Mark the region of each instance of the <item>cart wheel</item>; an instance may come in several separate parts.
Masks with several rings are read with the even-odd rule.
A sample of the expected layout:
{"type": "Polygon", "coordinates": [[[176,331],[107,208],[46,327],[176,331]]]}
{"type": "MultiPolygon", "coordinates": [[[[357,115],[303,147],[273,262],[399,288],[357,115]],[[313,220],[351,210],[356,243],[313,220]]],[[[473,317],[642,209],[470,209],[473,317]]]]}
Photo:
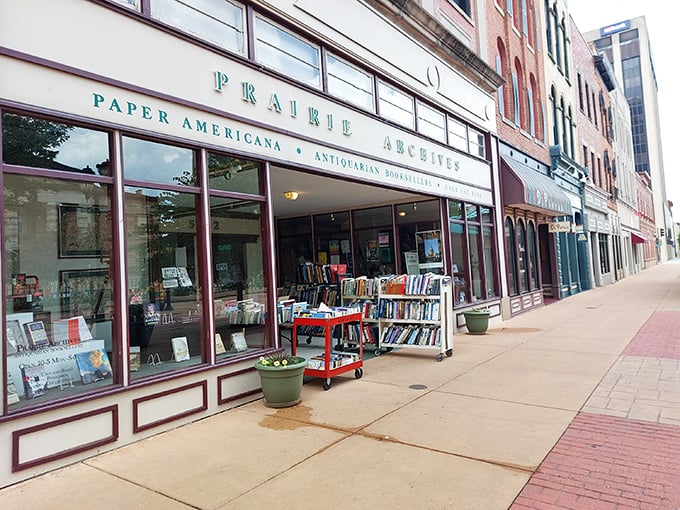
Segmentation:
{"type": "Polygon", "coordinates": [[[453,349],[448,349],[446,352],[446,356],[449,357],[451,357],[453,354],[453,349]]]}
{"type": "Polygon", "coordinates": [[[324,380],[322,385],[324,390],[326,391],[330,389],[331,387],[331,379],[328,379],[324,380]]]}
{"type": "Polygon", "coordinates": [[[376,349],[374,352],[375,356],[380,356],[382,353],[381,349],[376,349]]]}
{"type": "Polygon", "coordinates": [[[363,375],[363,369],[361,368],[357,368],[359,369],[355,369],[355,377],[356,379],[360,379],[363,375]]]}
{"type": "Polygon", "coordinates": [[[312,338],[310,337],[309,336],[306,340],[307,345],[308,344],[311,344],[312,338]]]}
{"type": "Polygon", "coordinates": [[[437,361],[440,362],[443,360],[444,356],[441,352],[440,354],[437,355],[436,358],[437,361]]]}

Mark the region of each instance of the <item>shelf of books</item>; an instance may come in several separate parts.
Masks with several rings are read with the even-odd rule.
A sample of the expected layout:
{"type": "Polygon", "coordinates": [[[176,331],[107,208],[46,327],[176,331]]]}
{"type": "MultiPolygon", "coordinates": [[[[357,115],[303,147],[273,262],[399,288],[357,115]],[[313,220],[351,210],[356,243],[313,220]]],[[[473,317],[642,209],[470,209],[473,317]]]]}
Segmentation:
{"type": "Polygon", "coordinates": [[[321,328],[324,332],[324,353],[309,359],[304,374],[308,376],[323,378],[323,387],[326,391],[331,388],[332,377],[353,370],[357,379],[361,378],[363,374],[363,344],[359,342],[359,353],[340,352],[332,349],[332,331],[336,326],[345,327],[357,323],[361,331],[362,317],[361,313],[349,309],[338,307],[324,310],[312,309],[301,311],[299,316],[293,317],[293,327],[291,353],[296,356],[297,338],[298,328],[309,327],[321,328]]]}
{"type": "Polygon", "coordinates": [[[360,343],[376,345],[376,340],[378,324],[377,310],[378,294],[381,279],[386,277],[380,277],[370,278],[364,276],[355,278],[344,278],[341,282],[340,288],[341,292],[340,304],[344,307],[351,308],[362,314],[362,326],[360,331],[358,324],[349,328],[348,334],[345,338],[345,348],[350,348],[355,347],[360,343]]]}
{"type": "Polygon", "coordinates": [[[378,320],[378,341],[375,352],[376,356],[382,354],[383,350],[390,350],[395,347],[404,348],[437,350],[436,361],[442,361],[445,356],[450,357],[453,353],[452,286],[450,277],[429,273],[421,275],[400,275],[381,280],[378,292],[377,314],[378,320]]]}

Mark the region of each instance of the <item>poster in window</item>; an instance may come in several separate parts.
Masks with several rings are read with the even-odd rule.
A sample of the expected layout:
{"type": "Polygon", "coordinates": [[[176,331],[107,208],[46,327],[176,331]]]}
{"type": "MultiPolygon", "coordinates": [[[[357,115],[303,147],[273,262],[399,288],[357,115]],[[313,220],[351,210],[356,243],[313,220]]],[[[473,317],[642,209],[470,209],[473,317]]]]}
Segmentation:
{"type": "Polygon", "coordinates": [[[441,243],[441,234],[439,230],[429,230],[429,231],[416,232],[416,238],[418,250],[419,263],[422,265],[425,264],[430,265],[426,267],[437,267],[442,264],[441,243]]]}
{"type": "Polygon", "coordinates": [[[369,240],[366,244],[366,260],[370,262],[377,261],[379,260],[378,247],[378,242],[375,240],[369,240]]]}

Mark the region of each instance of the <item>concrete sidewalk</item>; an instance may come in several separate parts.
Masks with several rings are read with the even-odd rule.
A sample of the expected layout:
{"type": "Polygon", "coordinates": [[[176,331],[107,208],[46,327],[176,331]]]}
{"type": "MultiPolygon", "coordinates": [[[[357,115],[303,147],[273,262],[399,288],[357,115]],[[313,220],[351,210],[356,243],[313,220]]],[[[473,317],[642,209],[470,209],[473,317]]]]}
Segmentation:
{"type": "Polygon", "coordinates": [[[484,336],[456,335],[454,356],[438,363],[432,355],[396,350],[365,362],[362,380],[350,374],[334,378],[331,390],[323,391],[320,379],[304,385],[301,405],[275,411],[257,401],[1,490],[0,509],[63,509],[71,507],[167,509],[182,508],[219,509],[297,508],[414,509],[616,508],[677,508],[678,470],[671,457],[678,452],[680,425],[680,341],[676,326],[680,324],[680,263],[665,263],[607,287],[594,289],[505,322],[484,336]],[[656,470],[649,454],[675,444],[668,456],[652,453],[662,467],[656,470]]]}

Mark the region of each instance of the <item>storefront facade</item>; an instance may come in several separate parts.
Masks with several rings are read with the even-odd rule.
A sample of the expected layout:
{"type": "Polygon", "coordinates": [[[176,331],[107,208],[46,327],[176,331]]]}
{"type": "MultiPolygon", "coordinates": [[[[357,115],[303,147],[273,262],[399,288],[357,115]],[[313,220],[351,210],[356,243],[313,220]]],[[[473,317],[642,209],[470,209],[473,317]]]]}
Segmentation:
{"type": "Polygon", "coordinates": [[[441,56],[431,53],[364,3],[351,2],[340,15],[325,3],[270,2],[256,5],[225,2],[218,13],[196,11],[177,17],[160,2],[31,0],[5,9],[0,24],[0,62],[7,80],[0,81],[3,202],[3,311],[2,376],[6,381],[0,421],[0,440],[12,447],[0,466],[0,482],[3,486],[258,398],[261,390],[252,362],[260,355],[280,347],[276,322],[277,248],[274,196],[277,169],[285,168],[402,193],[413,193],[434,203],[442,233],[443,273],[457,269],[466,289],[464,305],[482,301],[492,306],[499,295],[497,181],[493,174],[491,142],[495,125],[492,82],[483,91],[441,56]],[[371,30],[354,30],[356,19],[385,31],[385,41],[375,43],[371,30]],[[239,353],[230,348],[229,337],[243,331],[249,348],[239,353]],[[386,46],[367,53],[368,43],[386,46]]]}

